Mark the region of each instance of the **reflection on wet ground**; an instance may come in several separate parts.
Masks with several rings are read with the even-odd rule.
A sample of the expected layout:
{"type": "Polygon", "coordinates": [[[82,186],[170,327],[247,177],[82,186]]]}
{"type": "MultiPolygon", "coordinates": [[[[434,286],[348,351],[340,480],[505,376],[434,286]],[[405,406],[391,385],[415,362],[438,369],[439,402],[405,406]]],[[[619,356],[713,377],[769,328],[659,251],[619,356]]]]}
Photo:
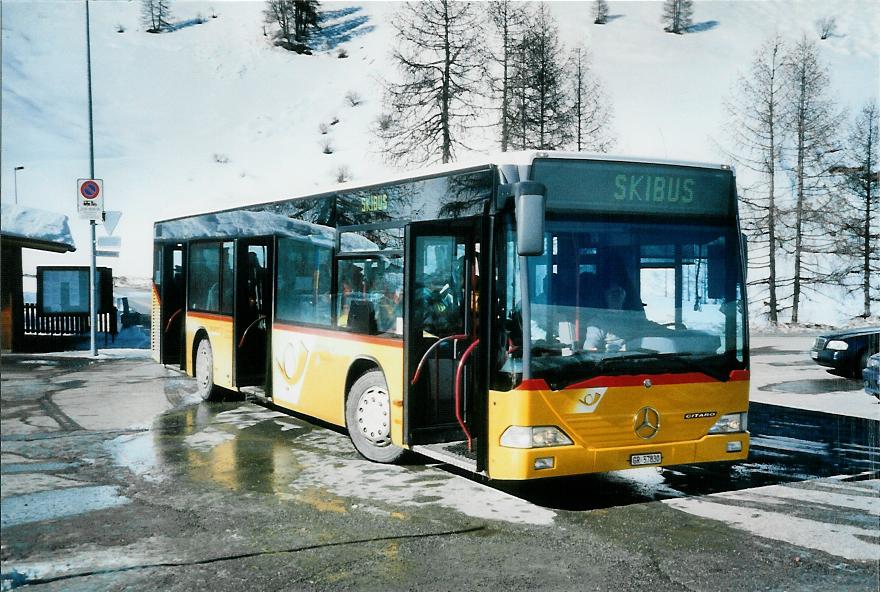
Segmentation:
{"type": "Polygon", "coordinates": [[[556,514],[491,488],[474,479],[464,479],[420,462],[397,466],[374,464],[357,455],[346,434],[246,401],[186,406],[163,414],[148,433],[121,436],[109,442],[107,446],[116,462],[147,480],[187,479],[195,484],[218,485],[234,491],[268,493],[307,504],[321,511],[348,513],[350,507],[366,512],[404,518],[398,511],[408,507],[436,505],[459,511],[469,516],[532,524],[550,524],[556,514]]]}
{"type": "Polygon", "coordinates": [[[164,413],[148,433],[122,436],[108,443],[118,463],[148,479],[187,477],[197,482],[218,484],[234,491],[272,493],[282,498],[294,498],[334,512],[334,497],[352,497],[400,505],[447,504],[469,515],[493,518],[503,510],[506,519],[536,523],[552,520],[552,512],[547,516],[535,515],[535,504],[551,510],[586,510],[743,489],[829,476],[876,472],[880,466],[876,421],[753,403],[750,408],[751,453],[748,461],[737,464],[650,468],[523,483],[488,482],[443,465],[415,464],[400,466],[375,465],[359,457],[344,434],[254,403],[238,401],[214,404],[199,403],[164,413]],[[501,495],[494,506],[485,500],[501,495]],[[524,505],[517,509],[515,499],[523,500],[524,505]]]}
{"type": "Polygon", "coordinates": [[[42,491],[6,498],[0,508],[0,526],[6,527],[45,520],[50,520],[130,503],[129,499],[118,494],[118,488],[113,486],[94,486],[90,487],[72,487],[47,491],[42,491]]]}
{"type": "Polygon", "coordinates": [[[806,380],[788,381],[769,384],[759,387],[759,390],[766,391],[784,392],[788,393],[814,395],[841,392],[851,392],[855,381],[842,378],[831,378],[823,380],[806,380]]]}

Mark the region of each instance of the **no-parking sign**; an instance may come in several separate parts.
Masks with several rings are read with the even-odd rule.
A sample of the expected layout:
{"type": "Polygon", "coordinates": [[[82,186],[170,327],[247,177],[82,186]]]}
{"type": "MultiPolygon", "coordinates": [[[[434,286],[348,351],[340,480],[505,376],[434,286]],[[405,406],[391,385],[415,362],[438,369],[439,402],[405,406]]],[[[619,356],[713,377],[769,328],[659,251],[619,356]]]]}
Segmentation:
{"type": "Polygon", "coordinates": [[[77,208],[80,218],[92,220],[101,220],[103,215],[104,206],[103,183],[102,179],[78,179],[77,184],[77,208]]]}

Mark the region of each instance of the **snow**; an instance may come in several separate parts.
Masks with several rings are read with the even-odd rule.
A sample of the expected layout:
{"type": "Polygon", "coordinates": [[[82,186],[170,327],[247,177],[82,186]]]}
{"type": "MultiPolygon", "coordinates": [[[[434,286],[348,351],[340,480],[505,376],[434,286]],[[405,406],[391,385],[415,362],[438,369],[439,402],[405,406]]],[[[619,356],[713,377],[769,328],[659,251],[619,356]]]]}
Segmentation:
{"type": "MultiPolygon", "coordinates": [[[[766,539],[784,542],[851,560],[880,562],[880,546],[875,542],[877,529],[827,522],[825,507],[846,508],[857,518],[876,516],[876,494],[877,480],[866,481],[874,490],[851,485],[844,494],[783,485],[776,485],[753,488],[746,491],[730,492],[692,498],[664,500],[664,504],[690,514],[718,521],[726,526],[745,531],[766,539]],[[793,516],[784,510],[777,512],[759,506],[779,504],[779,501],[795,501],[802,509],[802,513],[809,511],[809,517],[793,516]]],[[[824,487],[825,482],[813,482],[812,486],[824,487]]]]}
{"type": "MultiPolygon", "coordinates": [[[[93,356],[89,350],[79,350],[43,353],[39,355],[43,358],[50,360],[58,358],[70,359],[71,358],[79,358],[93,360],[145,359],[148,359],[151,355],[150,350],[142,347],[138,348],[121,348],[115,349],[102,347],[100,340],[98,346],[99,352],[97,356],[93,356]]],[[[26,359],[33,354],[4,354],[4,357],[26,359]]]]}
{"type": "MultiPolygon", "coordinates": [[[[354,183],[391,174],[370,131],[381,110],[381,78],[395,75],[389,56],[394,43],[390,19],[400,4],[384,2],[324,2],[326,31],[314,56],[296,55],[273,46],[263,34],[263,2],[175,2],[173,20],[183,24],[202,14],[206,22],[158,35],[146,33],[140,21],[140,2],[91,2],[92,65],[96,159],[95,176],[104,180],[106,208],[124,212],[116,233],[124,238],[120,258],[111,262],[116,274],[149,278],[153,221],[307,194],[333,185],[340,167],[348,167],[354,183]],[[354,107],[344,98],[352,90],[364,100],[354,107]],[[325,140],[334,148],[332,154],[323,154],[325,140]]],[[[792,40],[806,33],[818,40],[814,22],[829,14],[828,4],[820,0],[695,3],[695,32],[679,36],[662,32],[659,2],[610,2],[611,23],[592,26],[592,2],[549,3],[567,47],[583,41],[613,106],[618,143],[613,152],[676,160],[723,162],[730,160],[719,148],[725,116],[722,105],[758,46],[775,31],[792,40]]],[[[74,215],[76,179],[89,176],[84,4],[4,0],[2,32],[2,195],[10,196],[14,165],[26,166],[17,176],[20,203],[74,215]]],[[[880,15],[876,1],[855,0],[834,5],[838,34],[819,44],[822,59],[829,65],[834,97],[852,112],[877,93],[880,15]]],[[[837,324],[859,312],[858,299],[822,294],[805,304],[802,321],[837,324]]],[[[88,253],[82,249],[73,256],[27,253],[24,270],[37,264],[85,264],[88,253]]],[[[475,121],[473,146],[480,153],[498,149],[475,121]]],[[[88,223],[81,222],[70,229],[80,244],[88,243],[88,223]]],[[[740,170],[740,183],[748,182],[747,172],[740,170]]]]}
{"type": "Polygon", "coordinates": [[[75,251],[75,246],[66,215],[20,205],[3,203],[0,207],[0,231],[5,235],[22,238],[63,244],[75,251]]]}
{"type": "MultiPolygon", "coordinates": [[[[156,238],[166,237],[189,240],[201,238],[248,236],[269,236],[273,235],[299,238],[322,246],[331,247],[335,244],[335,231],[329,227],[293,219],[284,215],[263,211],[256,212],[246,211],[225,211],[202,215],[197,217],[166,221],[161,223],[161,235],[156,238]]],[[[350,251],[356,250],[363,251],[379,250],[378,245],[362,236],[345,232],[341,241],[343,250],[350,251]]]]}

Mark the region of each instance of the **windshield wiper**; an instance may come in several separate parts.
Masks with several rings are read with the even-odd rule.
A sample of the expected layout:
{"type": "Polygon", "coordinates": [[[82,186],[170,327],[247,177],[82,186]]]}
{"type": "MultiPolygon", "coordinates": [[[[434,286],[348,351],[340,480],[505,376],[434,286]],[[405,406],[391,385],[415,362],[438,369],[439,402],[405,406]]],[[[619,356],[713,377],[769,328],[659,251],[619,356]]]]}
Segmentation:
{"type": "Polygon", "coordinates": [[[646,359],[671,360],[679,363],[680,366],[688,370],[694,370],[704,374],[720,382],[725,382],[729,381],[729,374],[722,369],[704,364],[701,364],[691,358],[699,354],[689,353],[661,352],[657,351],[640,349],[638,354],[631,356],[626,356],[620,359],[646,359]]]}
{"type": "MultiPolygon", "coordinates": [[[[699,363],[687,357],[698,355],[691,353],[684,353],[660,352],[651,350],[639,349],[634,354],[605,357],[595,362],[589,377],[579,376],[577,382],[560,387],[565,388],[593,377],[602,375],[606,369],[635,360],[670,360],[677,363],[686,370],[695,371],[702,373],[720,382],[729,382],[729,374],[725,373],[723,369],[699,363]]],[[[563,378],[559,376],[557,380],[563,378]]]]}

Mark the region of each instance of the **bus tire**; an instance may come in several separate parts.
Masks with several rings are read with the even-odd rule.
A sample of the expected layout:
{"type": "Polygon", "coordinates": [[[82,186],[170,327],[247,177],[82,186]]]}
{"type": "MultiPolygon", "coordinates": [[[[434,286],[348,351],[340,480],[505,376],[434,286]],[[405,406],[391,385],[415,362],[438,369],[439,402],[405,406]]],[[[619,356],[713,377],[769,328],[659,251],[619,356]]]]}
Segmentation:
{"type": "Polygon", "coordinates": [[[371,461],[383,463],[393,463],[401,459],[406,450],[393,444],[391,440],[390,398],[387,385],[382,372],[378,370],[371,370],[359,377],[351,387],[346,400],[346,426],[352,442],[359,453],[371,461]]]}
{"type": "Polygon", "coordinates": [[[194,374],[197,383],[199,396],[205,401],[214,401],[218,399],[220,389],[214,384],[213,377],[213,354],[209,339],[203,338],[198,342],[195,359],[194,370],[194,374]]]}

